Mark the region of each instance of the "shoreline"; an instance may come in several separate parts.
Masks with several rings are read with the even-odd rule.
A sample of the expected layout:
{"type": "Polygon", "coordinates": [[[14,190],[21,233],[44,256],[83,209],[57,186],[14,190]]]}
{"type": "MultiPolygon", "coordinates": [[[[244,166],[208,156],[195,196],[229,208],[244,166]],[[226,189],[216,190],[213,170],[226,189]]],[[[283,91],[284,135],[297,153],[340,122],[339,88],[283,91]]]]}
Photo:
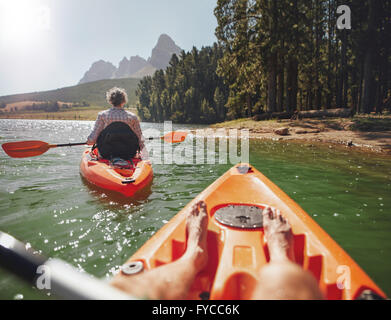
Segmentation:
{"type": "MultiPolygon", "coordinates": [[[[352,140],[343,140],[334,138],[312,137],[306,136],[308,137],[287,136],[271,135],[265,134],[265,135],[254,133],[253,134],[250,129],[250,139],[265,140],[279,142],[288,142],[300,144],[308,146],[312,146],[314,145],[334,147],[343,149],[348,150],[352,150],[364,152],[369,153],[374,153],[378,155],[382,155],[391,156],[391,149],[388,147],[383,147],[379,145],[373,141],[369,141],[364,144],[362,143],[352,142],[352,140]]],[[[201,133],[207,129],[197,129],[195,130],[190,130],[193,132],[197,131],[197,135],[201,134],[205,137],[210,137],[210,133],[206,134],[201,133]]],[[[236,129],[227,127],[226,129],[236,129]]],[[[391,135],[391,131],[389,134],[391,135]]]]}
{"type": "MultiPolygon", "coordinates": [[[[374,131],[375,127],[369,128],[369,130],[352,130],[351,128],[357,119],[369,119],[364,117],[355,119],[349,118],[327,119],[279,120],[274,120],[256,121],[248,119],[242,119],[211,125],[210,128],[215,129],[223,128],[227,130],[232,129],[248,129],[251,139],[267,140],[311,144],[334,145],[350,149],[361,150],[367,152],[373,152],[378,154],[391,155],[391,130],[374,131]]],[[[391,121],[391,118],[386,119],[391,121]]]]}
{"type": "Polygon", "coordinates": [[[44,112],[26,113],[22,113],[0,114],[0,119],[9,119],[32,120],[62,120],[85,121],[95,121],[99,112],[105,110],[104,108],[91,108],[89,109],[80,109],[68,110],[56,112],[44,112]]]}
{"type": "MultiPolygon", "coordinates": [[[[311,144],[318,144],[325,145],[330,144],[346,148],[386,155],[391,155],[391,128],[388,130],[375,131],[376,127],[369,130],[350,130],[356,119],[367,119],[364,117],[358,118],[314,119],[290,120],[271,120],[257,121],[249,119],[241,119],[210,125],[209,129],[248,129],[251,139],[267,140],[311,144]],[[283,129],[287,131],[282,135],[275,132],[283,129]]],[[[58,114],[54,113],[30,113],[7,115],[7,117],[0,115],[0,119],[50,120],[94,121],[98,112],[105,109],[96,109],[90,110],[79,110],[74,110],[58,114]],[[75,111],[79,113],[75,119],[75,111]]],[[[206,129],[196,129],[198,134],[206,129]]],[[[387,117],[386,119],[391,121],[391,117],[387,117]]]]}
{"type": "MultiPolygon", "coordinates": [[[[37,120],[62,120],[85,121],[95,121],[97,118],[99,112],[103,111],[108,109],[110,107],[94,106],[86,107],[77,108],[66,110],[62,110],[55,112],[47,112],[43,111],[31,112],[5,113],[0,114],[0,119],[14,119],[37,120]]],[[[136,108],[129,108],[125,109],[134,113],[136,112],[136,108]]]]}

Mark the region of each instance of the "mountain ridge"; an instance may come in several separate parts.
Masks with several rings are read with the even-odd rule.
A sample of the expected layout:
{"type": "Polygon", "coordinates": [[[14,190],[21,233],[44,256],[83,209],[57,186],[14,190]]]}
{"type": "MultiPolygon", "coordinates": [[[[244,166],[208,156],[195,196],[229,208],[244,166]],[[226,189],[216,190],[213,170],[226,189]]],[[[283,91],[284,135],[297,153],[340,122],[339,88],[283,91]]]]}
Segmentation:
{"type": "Polygon", "coordinates": [[[123,79],[108,79],[100,80],[52,90],[19,94],[0,96],[0,104],[6,104],[6,105],[17,102],[26,101],[60,101],[68,103],[80,103],[84,101],[88,103],[92,106],[101,106],[99,107],[109,106],[106,100],[105,93],[111,88],[116,86],[124,88],[127,92],[130,106],[136,102],[136,96],[135,92],[140,79],[130,78],[125,78],[123,79]]]}
{"type": "Polygon", "coordinates": [[[86,71],[83,77],[78,84],[81,84],[106,79],[136,78],[140,78],[153,75],[156,70],[162,69],[166,69],[173,54],[179,55],[182,50],[167,34],[161,34],[155,46],[152,50],[151,55],[147,60],[137,55],[133,56],[129,59],[125,56],[119,63],[118,67],[115,67],[111,62],[100,60],[93,63],[88,71],[86,71]]]}

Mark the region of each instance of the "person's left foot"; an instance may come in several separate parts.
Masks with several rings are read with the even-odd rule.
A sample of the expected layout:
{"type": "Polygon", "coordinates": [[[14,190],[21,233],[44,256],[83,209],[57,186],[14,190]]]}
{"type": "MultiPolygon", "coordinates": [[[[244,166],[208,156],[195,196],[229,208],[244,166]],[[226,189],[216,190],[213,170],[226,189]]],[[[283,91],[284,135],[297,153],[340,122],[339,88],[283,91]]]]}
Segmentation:
{"type": "Polygon", "coordinates": [[[293,235],[291,227],[289,223],[281,214],[279,210],[274,208],[266,207],[263,211],[263,224],[265,236],[269,251],[270,255],[270,259],[273,261],[281,261],[293,258],[293,235]]]}
{"type": "Polygon", "coordinates": [[[192,206],[188,212],[186,217],[187,239],[187,248],[185,254],[185,256],[193,260],[194,261],[194,265],[198,270],[202,270],[205,266],[207,262],[208,257],[207,250],[207,235],[208,217],[206,204],[204,201],[200,201],[192,206]]]}

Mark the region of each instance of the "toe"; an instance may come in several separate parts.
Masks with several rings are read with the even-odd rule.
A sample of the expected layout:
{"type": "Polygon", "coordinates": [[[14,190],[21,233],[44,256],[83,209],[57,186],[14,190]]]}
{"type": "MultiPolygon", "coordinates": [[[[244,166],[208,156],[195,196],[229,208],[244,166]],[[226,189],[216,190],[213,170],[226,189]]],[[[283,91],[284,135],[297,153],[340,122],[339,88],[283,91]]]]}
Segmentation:
{"type": "Polygon", "coordinates": [[[276,209],[272,208],[270,208],[270,214],[269,212],[270,219],[276,219],[278,215],[277,214],[276,209]]]}
{"type": "Polygon", "coordinates": [[[192,206],[190,211],[191,215],[196,216],[198,215],[199,211],[198,207],[198,203],[196,204],[195,204],[192,206]]]}
{"type": "Polygon", "coordinates": [[[269,207],[267,207],[263,210],[262,215],[263,213],[263,217],[265,220],[272,219],[272,209],[269,207]]]}
{"type": "Polygon", "coordinates": [[[205,202],[201,200],[202,201],[198,202],[198,205],[199,209],[204,211],[207,212],[207,206],[205,202]]]}

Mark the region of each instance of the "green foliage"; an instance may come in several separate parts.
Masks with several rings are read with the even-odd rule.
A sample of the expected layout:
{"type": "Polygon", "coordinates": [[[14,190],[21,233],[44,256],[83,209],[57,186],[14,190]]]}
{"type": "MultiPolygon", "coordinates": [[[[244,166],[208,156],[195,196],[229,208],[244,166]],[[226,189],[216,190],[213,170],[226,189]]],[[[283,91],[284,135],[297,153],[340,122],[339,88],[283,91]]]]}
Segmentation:
{"type": "Polygon", "coordinates": [[[349,107],[361,112],[380,111],[386,107],[385,102],[391,95],[391,79],[388,74],[391,66],[390,54],[391,32],[391,0],[382,1],[298,0],[218,0],[214,13],[217,19],[216,36],[224,51],[218,63],[217,74],[221,76],[229,89],[229,96],[227,104],[229,118],[237,118],[263,112],[286,111],[330,108],[349,107]],[[352,15],[352,30],[337,30],[337,7],[342,4],[350,6],[352,15]]]}
{"type": "MultiPolygon", "coordinates": [[[[39,111],[52,112],[56,112],[60,111],[60,106],[58,102],[59,101],[48,101],[50,102],[37,103],[33,103],[30,105],[25,105],[23,108],[23,110],[28,111],[39,111]]],[[[62,106],[62,109],[67,109],[70,107],[66,104],[62,106]]],[[[11,111],[15,112],[17,111],[16,106],[13,110],[12,108],[11,111]]]]}
{"type": "Polygon", "coordinates": [[[144,121],[152,121],[161,122],[166,120],[170,120],[177,123],[202,123],[207,124],[226,120],[226,111],[225,106],[228,96],[228,87],[223,83],[223,79],[216,74],[218,60],[222,57],[222,49],[216,44],[212,47],[206,47],[199,50],[194,48],[189,52],[182,51],[180,58],[175,55],[172,56],[169,67],[165,71],[159,70],[155,73],[153,77],[146,77],[141,80],[136,91],[138,99],[137,108],[140,118],[144,121]]]}

